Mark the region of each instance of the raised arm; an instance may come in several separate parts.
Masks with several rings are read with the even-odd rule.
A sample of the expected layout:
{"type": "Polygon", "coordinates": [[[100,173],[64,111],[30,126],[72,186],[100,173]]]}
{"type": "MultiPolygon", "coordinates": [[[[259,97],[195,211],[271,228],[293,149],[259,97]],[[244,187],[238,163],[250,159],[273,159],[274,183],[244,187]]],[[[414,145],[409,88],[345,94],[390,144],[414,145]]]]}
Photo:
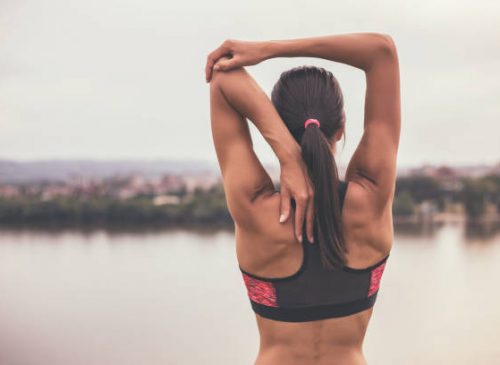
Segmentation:
{"type": "MultiPolygon", "coordinates": [[[[365,104],[364,131],[362,138],[347,168],[346,180],[356,182],[362,190],[372,192],[373,202],[366,201],[368,206],[373,206],[380,213],[387,205],[388,199],[395,191],[396,163],[400,132],[400,95],[399,64],[395,44],[390,36],[377,33],[352,33],[288,40],[273,40],[261,42],[250,42],[229,39],[208,55],[205,67],[205,80],[210,82],[216,70],[227,71],[243,66],[254,65],[264,60],[276,57],[316,57],[347,64],[365,71],[367,84],[365,104]]],[[[276,152],[282,138],[278,136],[282,133],[264,132],[272,123],[268,116],[259,123],[259,118],[254,118],[257,126],[276,152]]],[[[298,189],[302,191],[302,197],[299,201],[299,212],[305,211],[307,206],[308,231],[312,230],[312,223],[311,205],[304,203],[313,197],[304,194],[304,189],[298,189]]],[[[289,210],[288,198],[282,196],[282,212],[289,210]]],[[[233,106],[244,115],[243,109],[233,100],[233,106]]],[[[296,224],[297,235],[300,235],[300,224],[296,224]]],[[[303,212],[296,221],[303,221],[303,212]]],[[[296,189],[294,198],[298,198],[296,189]]]]}
{"type": "Polygon", "coordinates": [[[393,194],[396,175],[396,164],[400,133],[401,114],[400,109],[400,88],[399,65],[396,47],[391,37],[385,34],[373,33],[354,33],[290,40],[272,40],[267,43],[267,58],[278,57],[316,57],[347,64],[365,71],[366,77],[366,90],[364,120],[364,132],[361,140],[348,166],[346,173],[346,180],[355,181],[367,189],[376,191],[381,206],[387,201],[387,197],[393,194]]]}
{"type": "Polygon", "coordinates": [[[312,186],[307,173],[307,169],[301,157],[299,144],[295,141],[264,91],[244,68],[239,67],[229,72],[219,73],[211,79],[210,97],[212,134],[223,179],[228,207],[234,219],[241,227],[245,226],[255,230],[261,227],[269,226],[269,218],[255,208],[255,203],[259,197],[275,192],[273,183],[255,154],[246,119],[251,120],[276,154],[281,165],[281,203],[280,212],[286,216],[279,222],[284,223],[290,212],[290,198],[294,198],[296,202],[294,221],[296,237],[300,241],[302,237],[304,220],[306,224],[306,232],[311,242],[313,237],[313,215],[314,209],[311,197],[312,186]],[[264,215],[267,221],[263,221],[264,215]]]}

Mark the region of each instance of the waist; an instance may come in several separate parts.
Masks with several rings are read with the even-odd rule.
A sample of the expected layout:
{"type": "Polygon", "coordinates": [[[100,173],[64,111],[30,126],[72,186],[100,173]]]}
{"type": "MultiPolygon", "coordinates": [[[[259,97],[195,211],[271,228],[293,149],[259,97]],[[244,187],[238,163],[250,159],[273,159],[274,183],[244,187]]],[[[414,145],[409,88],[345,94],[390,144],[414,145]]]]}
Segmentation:
{"type": "Polygon", "coordinates": [[[286,346],[288,345],[261,346],[256,360],[254,365],[276,365],[280,364],[295,365],[365,365],[367,364],[360,346],[333,346],[321,347],[316,344],[310,345],[301,344],[303,345],[286,346]]]}
{"type": "MultiPolygon", "coordinates": [[[[344,317],[297,323],[289,323],[272,320],[256,314],[256,318],[260,336],[260,352],[269,352],[284,357],[293,353],[295,357],[305,359],[323,357],[330,359],[336,356],[356,356],[360,354],[366,332],[373,310],[369,309],[349,316],[344,317]]],[[[289,362],[277,362],[287,364],[289,362]]]]}

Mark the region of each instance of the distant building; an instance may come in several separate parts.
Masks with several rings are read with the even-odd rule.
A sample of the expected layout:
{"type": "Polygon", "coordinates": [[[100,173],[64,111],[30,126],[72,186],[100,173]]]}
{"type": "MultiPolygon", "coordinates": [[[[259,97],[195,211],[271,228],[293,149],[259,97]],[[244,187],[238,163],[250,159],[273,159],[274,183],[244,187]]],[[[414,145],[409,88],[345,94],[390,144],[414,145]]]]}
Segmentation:
{"type": "Polygon", "coordinates": [[[189,193],[193,192],[195,189],[200,188],[204,190],[208,190],[220,181],[220,174],[216,173],[206,173],[202,174],[195,174],[189,175],[184,177],[184,181],[186,185],[187,191],[189,193]]]}
{"type": "Polygon", "coordinates": [[[416,211],[416,215],[419,221],[422,222],[431,222],[434,220],[435,216],[438,212],[438,210],[434,202],[430,201],[423,201],[417,206],[416,211]]]}
{"type": "Polygon", "coordinates": [[[155,206],[171,204],[175,205],[180,203],[180,199],[178,196],[172,195],[161,195],[154,197],[153,202],[153,203],[155,206]]]}
{"type": "Polygon", "coordinates": [[[11,198],[20,196],[21,194],[20,189],[18,186],[6,185],[2,185],[4,186],[0,186],[0,196],[7,198],[11,198]]]}
{"type": "Polygon", "coordinates": [[[434,177],[440,184],[442,188],[446,191],[454,192],[462,190],[463,185],[460,180],[460,178],[455,170],[449,167],[445,166],[435,168],[431,173],[430,176],[434,177]]]}
{"type": "Polygon", "coordinates": [[[490,172],[492,175],[496,175],[500,176],[500,162],[491,168],[490,172]]]}
{"type": "Polygon", "coordinates": [[[73,192],[70,186],[66,185],[51,185],[44,187],[41,191],[41,199],[42,201],[46,201],[54,199],[56,197],[66,196],[70,196],[74,193],[73,192]]]}

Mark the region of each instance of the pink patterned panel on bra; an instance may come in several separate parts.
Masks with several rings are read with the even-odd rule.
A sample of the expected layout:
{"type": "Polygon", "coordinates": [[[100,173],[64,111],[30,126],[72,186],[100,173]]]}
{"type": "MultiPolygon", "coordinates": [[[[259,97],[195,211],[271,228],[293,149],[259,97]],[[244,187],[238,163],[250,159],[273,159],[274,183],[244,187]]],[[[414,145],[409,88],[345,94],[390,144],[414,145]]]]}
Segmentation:
{"type": "Polygon", "coordinates": [[[369,287],[368,296],[371,296],[377,292],[379,288],[382,275],[384,271],[385,266],[385,262],[379,266],[375,268],[371,271],[370,285],[369,287]]]}
{"type": "Polygon", "coordinates": [[[243,277],[247,290],[249,298],[253,301],[267,306],[278,307],[276,294],[276,290],[274,286],[271,282],[267,282],[259,280],[243,273],[242,272],[243,277]]]}

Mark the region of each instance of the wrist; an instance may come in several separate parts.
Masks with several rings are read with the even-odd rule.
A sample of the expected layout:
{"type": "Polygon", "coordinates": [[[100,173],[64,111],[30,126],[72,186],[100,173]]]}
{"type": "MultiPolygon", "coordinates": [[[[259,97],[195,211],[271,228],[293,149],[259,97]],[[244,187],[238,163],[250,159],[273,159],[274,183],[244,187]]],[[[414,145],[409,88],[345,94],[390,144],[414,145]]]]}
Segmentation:
{"type": "Polygon", "coordinates": [[[278,46],[277,41],[273,40],[268,40],[270,41],[265,41],[264,40],[262,49],[263,53],[263,59],[265,60],[273,58],[278,56],[278,46]]]}
{"type": "Polygon", "coordinates": [[[278,158],[280,165],[284,165],[288,164],[292,162],[296,162],[300,157],[301,159],[301,147],[294,140],[293,143],[285,147],[281,148],[280,149],[279,153],[276,154],[278,158]]]}

